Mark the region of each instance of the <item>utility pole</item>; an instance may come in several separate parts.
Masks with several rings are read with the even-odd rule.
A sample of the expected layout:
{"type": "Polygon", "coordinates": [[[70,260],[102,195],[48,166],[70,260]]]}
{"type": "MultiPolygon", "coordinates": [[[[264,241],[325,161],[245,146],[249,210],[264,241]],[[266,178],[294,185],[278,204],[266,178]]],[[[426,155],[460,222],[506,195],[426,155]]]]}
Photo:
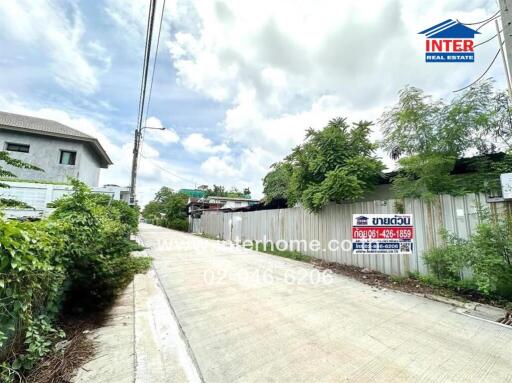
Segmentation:
{"type": "Polygon", "coordinates": [[[132,164],[130,191],[130,205],[136,205],[136,186],[138,162],[139,152],[143,128],[144,109],[146,101],[145,100],[146,87],[148,75],[149,63],[151,52],[152,37],[155,11],[156,5],[156,0],[151,0],[150,3],[148,15],[148,21],[146,35],[146,39],[144,55],[143,70],[139,103],[138,119],[135,131],[132,164]]]}
{"type": "Polygon", "coordinates": [[[512,0],[499,0],[500,12],[502,22],[504,41],[507,65],[506,68],[509,78],[512,73],[511,64],[512,66],[512,0]]]}
{"type": "Polygon", "coordinates": [[[134,144],[132,162],[131,178],[130,185],[130,205],[136,205],[136,181],[138,165],[139,152],[141,139],[141,130],[137,127],[135,131],[134,144]]]}
{"type": "Polygon", "coordinates": [[[503,45],[503,43],[499,26],[498,20],[494,20],[496,29],[499,46],[499,48],[501,55],[505,71],[506,76],[509,95],[509,96],[512,100],[512,86],[511,82],[510,73],[508,69],[507,62],[503,45]]]}

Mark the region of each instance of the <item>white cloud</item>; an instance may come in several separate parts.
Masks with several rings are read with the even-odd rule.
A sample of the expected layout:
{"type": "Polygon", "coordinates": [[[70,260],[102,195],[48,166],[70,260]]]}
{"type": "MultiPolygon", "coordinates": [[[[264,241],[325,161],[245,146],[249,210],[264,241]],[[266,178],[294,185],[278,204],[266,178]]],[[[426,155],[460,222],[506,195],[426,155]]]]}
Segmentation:
{"type": "MultiPolygon", "coordinates": [[[[132,136],[118,131],[112,131],[101,121],[95,118],[64,110],[34,105],[28,105],[13,95],[0,95],[0,110],[8,112],[54,120],[97,138],[105,149],[114,164],[107,169],[102,169],[100,175],[100,185],[107,184],[116,184],[122,186],[127,186],[130,180],[131,162],[133,147],[132,136]]],[[[138,201],[143,205],[150,201],[162,185],[170,186],[176,189],[183,187],[190,187],[194,181],[188,179],[189,170],[170,163],[162,159],[158,150],[149,143],[143,142],[138,171],[138,201]]]]}
{"type": "Polygon", "coordinates": [[[230,148],[225,144],[215,145],[211,139],[205,137],[200,133],[192,133],[183,140],[182,143],[184,147],[188,152],[193,153],[204,153],[208,154],[221,153],[230,153],[230,148]]]}
{"type": "Polygon", "coordinates": [[[147,119],[146,124],[147,127],[156,128],[156,130],[152,129],[146,130],[145,135],[145,139],[153,142],[157,142],[165,145],[178,142],[180,138],[174,129],[166,127],[165,126],[165,130],[159,130],[164,128],[162,122],[157,118],[152,116],[147,119]]]}
{"type": "MultiPolygon", "coordinates": [[[[213,152],[200,168],[207,174],[219,173],[227,175],[237,182],[250,181],[253,189],[261,189],[261,180],[270,164],[280,159],[302,140],[307,127],[319,129],[335,116],[347,117],[350,123],[362,119],[376,121],[386,106],[396,103],[398,91],[409,83],[436,95],[449,96],[452,91],[476,78],[497,48],[486,43],[476,52],[477,64],[424,64],[424,36],[418,35],[419,31],[448,18],[456,18],[469,22],[485,19],[496,10],[495,2],[482,0],[465,0],[418,2],[395,0],[373,2],[371,7],[358,0],[301,1],[299,6],[294,0],[247,2],[217,0],[213,2],[177,2],[189,8],[186,21],[180,14],[171,21],[176,32],[167,44],[180,84],[228,105],[221,127],[231,146],[237,145],[240,149],[226,157],[213,152]]],[[[213,144],[198,133],[182,141],[190,152],[196,147],[209,147],[213,144]]],[[[491,25],[483,29],[482,41],[495,32],[491,25]]],[[[502,68],[496,66],[489,74],[502,78],[502,68]]],[[[381,133],[376,125],[371,138],[377,139],[381,133]]]]}
{"type": "Polygon", "coordinates": [[[87,94],[95,92],[99,86],[99,75],[110,68],[110,58],[107,51],[97,42],[82,43],[84,28],[80,11],[76,3],[72,2],[64,4],[56,0],[42,1],[18,0],[16,1],[0,1],[0,16],[2,20],[0,30],[6,36],[10,37],[30,50],[41,49],[41,54],[48,56],[50,60],[49,69],[58,84],[65,88],[87,94]]]}
{"type": "Polygon", "coordinates": [[[238,171],[229,163],[233,160],[226,158],[228,157],[222,158],[216,156],[212,156],[205,161],[201,164],[201,169],[205,175],[209,176],[215,179],[225,179],[225,177],[234,177],[239,175],[238,171]]]}

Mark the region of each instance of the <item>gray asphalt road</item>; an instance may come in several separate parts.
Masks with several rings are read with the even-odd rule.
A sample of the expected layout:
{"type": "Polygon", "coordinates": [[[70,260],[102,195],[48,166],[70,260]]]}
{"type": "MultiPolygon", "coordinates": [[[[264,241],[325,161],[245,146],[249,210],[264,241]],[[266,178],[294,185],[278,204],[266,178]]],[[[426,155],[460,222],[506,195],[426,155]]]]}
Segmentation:
{"type": "Polygon", "coordinates": [[[234,249],[210,240],[149,225],[141,225],[141,236],[154,262],[155,269],[178,318],[203,379],[207,382],[505,382],[512,381],[512,329],[507,328],[459,314],[449,305],[399,292],[375,289],[343,276],[323,274],[310,265],[238,248],[234,249]]]}

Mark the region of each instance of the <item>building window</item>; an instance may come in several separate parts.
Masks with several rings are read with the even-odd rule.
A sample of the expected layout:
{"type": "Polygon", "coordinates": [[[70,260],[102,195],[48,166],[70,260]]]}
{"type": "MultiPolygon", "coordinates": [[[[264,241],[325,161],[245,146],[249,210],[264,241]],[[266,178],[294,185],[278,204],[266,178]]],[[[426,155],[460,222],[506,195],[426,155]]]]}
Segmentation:
{"type": "Polygon", "coordinates": [[[60,157],[60,164],[69,165],[75,165],[76,157],[76,152],[70,151],[61,150],[60,157]]]}
{"type": "Polygon", "coordinates": [[[29,151],[30,146],[25,144],[9,143],[7,143],[6,146],[6,150],[8,151],[19,152],[28,153],[29,151]]]}

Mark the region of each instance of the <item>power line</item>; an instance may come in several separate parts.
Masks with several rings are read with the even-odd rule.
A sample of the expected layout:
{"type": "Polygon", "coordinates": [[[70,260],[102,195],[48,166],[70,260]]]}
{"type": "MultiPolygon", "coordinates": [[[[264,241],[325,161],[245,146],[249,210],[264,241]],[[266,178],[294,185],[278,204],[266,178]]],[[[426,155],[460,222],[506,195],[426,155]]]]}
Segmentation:
{"type": "Polygon", "coordinates": [[[160,40],[164,15],[165,10],[166,0],[163,0],[162,10],[160,20],[159,31],[158,31],[156,47],[153,63],[152,73],[150,83],[148,95],[148,99],[146,111],[146,117],[145,121],[147,122],[147,118],[149,113],[149,109],[151,100],[152,90],[157,60],[159,50],[160,40]]]}
{"type": "MultiPolygon", "coordinates": [[[[493,15],[488,18],[478,22],[468,23],[461,23],[465,25],[476,25],[488,22],[489,21],[490,21],[499,14],[500,11],[498,9],[493,15]]],[[[457,20],[457,21],[461,22],[458,20],[457,20]]]]}
{"type": "Polygon", "coordinates": [[[147,80],[149,64],[151,46],[152,40],[152,33],[154,21],[154,17],[156,0],[151,0],[148,14],[148,18],[146,32],[146,37],[144,53],[143,66],[141,81],[141,85],[139,99],[139,103],[137,125],[137,129],[140,129],[142,123],[143,113],[145,102],[145,96],[147,80]]]}
{"type": "Polygon", "coordinates": [[[473,46],[474,48],[484,44],[492,40],[498,36],[498,33],[500,33],[504,30],[501,29],[500,31],[488,39],[473,46]]]}
{"type": "Polygon", "coordinates": [[[185,178],[165,168],[160,165],[155,161],[141,154],[141,157],[147,160],[157,167],[163,171],[168,173],[186,182],[191,185],[194,185],[194,188],[197,183],[195,180],[185,178]]]}
{"type": "Polygon", "coordinates": [[[483,73],[482,75],[481,75],[474,81],[470,84],[464,87],[457,90],[453,91],[454,93],[459,92],[468,88],[472,86],[482,79],[487,73],[490,69],[494,63],[500,52],[500,50],[499,48],[489,65],[483,73]]]}
{"type": "Polygon", "coordinates": [[[494,20],[496,20],[500,18],[500,15],[496,15],[498,16],[495,16],[484,23],[477,28],[476,31],[478,31],[490,22],[494,20]]]}
{"type": "MultiPolygon", "coordinates": [[[[157,43],[153,62],[153,66],[152,71],[150,83],[148,95],[148,99],[147,103],[146,112],[144,120],[144,126],[147,126],[147,120],[149,115],[149,111],[151,99],[155,71],[157,60],[159,49],[161,32],[162,28],[164,14],[165,10],[166,0],[163,1],[162,9],[160,19],[159,29],[157,37],[157,43]]],[[[144,131],[141,137],[141,146],[140,153],[142,152],[142,148],[144,144],[144,131]]]]}

